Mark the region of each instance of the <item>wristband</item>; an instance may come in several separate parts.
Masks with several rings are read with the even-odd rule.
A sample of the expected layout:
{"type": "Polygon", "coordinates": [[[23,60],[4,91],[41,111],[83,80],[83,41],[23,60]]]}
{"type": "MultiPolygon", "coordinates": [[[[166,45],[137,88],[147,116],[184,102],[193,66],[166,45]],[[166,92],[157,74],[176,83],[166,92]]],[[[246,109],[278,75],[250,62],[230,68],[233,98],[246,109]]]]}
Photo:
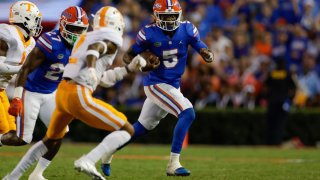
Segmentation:
{"type": "Polygon", "coordinates": [[[100,53],[96,50],[88,50],[86,54],[88,57],[88,55],[92,55],[96,57],[98,59],[100,57],[100,53]]]}
{"type": "Polygon", "coordinates": [[[23,92],[23,87],[19,86],[20,87],[17,87],[14,89],[14,93],[13,97],[16,98],[20,98],[21,100],[23,92]]]}

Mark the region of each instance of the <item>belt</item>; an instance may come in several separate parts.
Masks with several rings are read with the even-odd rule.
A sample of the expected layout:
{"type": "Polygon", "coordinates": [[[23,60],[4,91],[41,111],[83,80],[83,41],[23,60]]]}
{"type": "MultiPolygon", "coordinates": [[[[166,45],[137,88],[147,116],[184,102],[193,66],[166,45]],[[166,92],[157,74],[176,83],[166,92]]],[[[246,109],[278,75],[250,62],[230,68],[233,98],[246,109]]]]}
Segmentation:
{"type": "Polygon", "coordinates": [[[73,80],[71,78],[67,77],[63,77],[64,80],[68,81],[73,80]]]}
{"type": "Polygon", "coordinates": [[[73,84],[77,84],[74,80],[68,77],[64,77],[63,79],[69,83],[73,84]]]}

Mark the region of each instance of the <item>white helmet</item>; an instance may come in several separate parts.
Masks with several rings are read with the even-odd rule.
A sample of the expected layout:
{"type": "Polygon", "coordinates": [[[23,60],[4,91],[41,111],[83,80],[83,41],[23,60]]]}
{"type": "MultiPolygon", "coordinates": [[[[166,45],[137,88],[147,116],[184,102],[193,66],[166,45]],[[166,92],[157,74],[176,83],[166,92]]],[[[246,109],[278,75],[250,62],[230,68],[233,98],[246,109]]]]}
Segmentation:
{"type": "Polygon", "coordinates": [[[117,31],[118,32],[122,35],[124,30],[125,25],[123,19],[122,14],[115,8],[110,6],[106,6],[97,11],[97,12],[94,17],[93,27],[95,30],[100,28],[105,27],[111,28],[117,31]]]}
{"type": "Polygon", "coordinates": [[[35,37],[39,36],[42,30],[41,21],[42,15],[37,7],[34,3],[27,1],[19,1],[15,3],[10,7],[10,13],[9,22],[12,23],[19,23],[23,24],[23,26],[29,30],[29,35],[31,36],[35,36],[35,37]]]}

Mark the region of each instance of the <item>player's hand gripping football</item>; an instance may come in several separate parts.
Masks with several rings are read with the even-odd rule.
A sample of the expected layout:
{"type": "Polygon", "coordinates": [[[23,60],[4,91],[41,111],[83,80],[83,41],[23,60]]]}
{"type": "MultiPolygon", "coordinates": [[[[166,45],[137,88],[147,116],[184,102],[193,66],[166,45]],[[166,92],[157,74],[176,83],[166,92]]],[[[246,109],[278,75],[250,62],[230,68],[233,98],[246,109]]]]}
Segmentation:
{"type": "Polygon", "coordinates": [[[203,47],[200,51],[200,54],[204,60],[208,63],[210,63],[214,61],[214,55],[212,51],[211,53],[211,50],[204,48],[203,47]]]}
{"type": "Polygon", "coordinates": [[[146,52],[140,53],[140,57],[141,55],[146,61],[146,66],[142,68],[141,69],[142,72],[150,71],[155,69],[159,67],[160,63],[160,62],[159,58],[156,55],[149,51],[144,51],[146,52]]]}
{"type": "Polygon", "coordinates": [[[142,67],[143,68],[145,67],[147,63],[145,59],[139,55],[138,55],[136,56],[135,56],[131,62],[129,62],[131,63],[127,65],[129,71],[131,72],[142,71],[142,67]]]}
{"type": "Polygon", "coordinates": [[[15,116],[20,116],[22,114],[23,110],[23,104],[21,99],[22,95],[23,89],[22,87],[16,87],[14,93],[14,97],[10,104],[10,106],[8,112],[11,115],[17,117],[15,116]]]}

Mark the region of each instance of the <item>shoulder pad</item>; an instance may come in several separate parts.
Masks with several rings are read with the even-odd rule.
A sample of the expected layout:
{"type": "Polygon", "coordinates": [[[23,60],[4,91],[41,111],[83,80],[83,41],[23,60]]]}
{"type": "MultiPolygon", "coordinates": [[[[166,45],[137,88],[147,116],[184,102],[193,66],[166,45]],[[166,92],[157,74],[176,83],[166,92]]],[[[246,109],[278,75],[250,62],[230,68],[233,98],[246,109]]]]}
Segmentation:
{"type": "Polygon", "coordinates": [[[6,24],[0,24],[0,39],[1,39],[5,41],[10,45],[17,44],[17,39],[20,39],[20,37],[15,37],[15,36],[12,32],[14,31],[13,26],[6,24]]]}

